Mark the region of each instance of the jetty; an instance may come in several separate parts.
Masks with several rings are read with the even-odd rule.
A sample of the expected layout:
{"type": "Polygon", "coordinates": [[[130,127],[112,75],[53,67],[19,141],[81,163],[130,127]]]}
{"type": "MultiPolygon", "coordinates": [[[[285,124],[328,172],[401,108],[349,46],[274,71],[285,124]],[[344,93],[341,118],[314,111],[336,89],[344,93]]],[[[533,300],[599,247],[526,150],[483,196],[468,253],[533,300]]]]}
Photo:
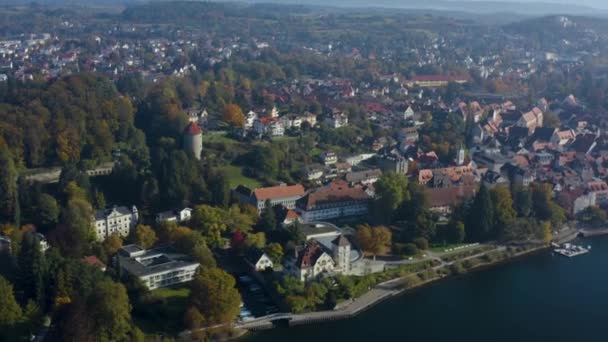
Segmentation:
{"type": "Polygon", "coordinates": [[[575,245],[568,243],[566,243],[562,246],[555,247],[553,251],[558,254],[564,256],[569,257],[573,257],[585,254],[589,252],[589,249],[585,248],[581,246],[575,245]]]}

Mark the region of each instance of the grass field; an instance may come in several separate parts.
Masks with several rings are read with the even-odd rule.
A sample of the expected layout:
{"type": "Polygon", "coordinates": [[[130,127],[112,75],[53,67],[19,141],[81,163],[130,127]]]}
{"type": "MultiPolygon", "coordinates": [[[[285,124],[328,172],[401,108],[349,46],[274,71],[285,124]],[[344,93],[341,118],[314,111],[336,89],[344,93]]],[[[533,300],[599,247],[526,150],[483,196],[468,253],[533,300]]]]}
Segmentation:
{"type": "Polygon", "coordinates": [[[243,185],[253,189],[253,188],[257,188],[263,186],[258,180],[244,176],[240,167],[232,165],[228,165],[230,166],[225,166],[221,167],[222,172],[228,177],[230,186],[232,189],[239,185],[243,185]]]}
{"type": "Polygon", "coordinates": [[[151,292],[152,298],[140,308],[136,308],[132,314],[137,325],[145,334],[175,334],[182,330],[182,322],[187,308],[190,289],[186,286],[182,287],[156,289],[151,292]]]}
{"type": "Polygon", "coordinates": [[[228,145],[237,143],[239,142],[233,139],[232,139],[227,136],[228,133],[224,131],[216,131],[212,132],[207,132],[203,134],[203,146],[207,143],[224,143],[228,145]]]}

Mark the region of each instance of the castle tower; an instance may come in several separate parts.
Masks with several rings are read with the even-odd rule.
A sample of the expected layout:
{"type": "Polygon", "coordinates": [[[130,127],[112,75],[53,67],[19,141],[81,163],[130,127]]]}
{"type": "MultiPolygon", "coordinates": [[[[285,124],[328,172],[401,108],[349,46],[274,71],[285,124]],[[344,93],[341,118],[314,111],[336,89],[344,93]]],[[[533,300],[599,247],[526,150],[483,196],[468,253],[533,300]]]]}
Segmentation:
{"type": "Polygon", "coordinates": [[[347,238],[343,235],[341,235],[332,241],[332,257],[335,263],[335,270],[339,273],[348,274],[350,271],[350,263],[351,245],[347,238]]]}
{"type": "Polygon", "coordinates": [[[203,146],[202,139],[202,131],[199,126],[195,123],[191,122],[186,127],[183,134],[183,148],[188,151],[191,151],[195,157],[200,160],[203,146]]]}

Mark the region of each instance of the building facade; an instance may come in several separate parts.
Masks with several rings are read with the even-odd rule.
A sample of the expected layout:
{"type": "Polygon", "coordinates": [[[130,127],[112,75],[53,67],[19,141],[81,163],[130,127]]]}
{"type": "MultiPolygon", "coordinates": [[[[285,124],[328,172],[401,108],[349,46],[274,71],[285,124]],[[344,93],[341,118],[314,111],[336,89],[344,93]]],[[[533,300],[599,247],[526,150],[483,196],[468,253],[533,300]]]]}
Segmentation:
{"type": "Polygon", "coordinates": [[[97,239],[97,240],[102,241],[112,234],[117,234],[123,237],[127,237],[130,233],[132,229],[136,226],[139,219],[139,214],[137,209],[134,205],[131,210],[123,206],[119,207],[115,207],[108,209],[104,209],[96,211],[93,224],[97,239]]]}
{"type": "Polygon", "coordinates": [[[332,182],[328,185],[312,191],[296,202],[296,211],[300,214],[302,222],[310,222],[327,220],[347,217],[364,215],[368,213],[371,196],[367,193],[363,187],[359,186],[350,187],[345,181],[340,180],[332,182]]]}
{"type": "Polygon", "coordinates": [[[296,205],[296,201],[300,199],[306,192],[303,186],[299,184],[294,185],[282,185],[271,187],[260,188],[252,190],[243,186],[238,186],[234,191],[240,204],[247,204],[255,207],[261,212],[266,206],[266,202],[269,201],[272,206],[281,205],[289,209],[295,209],[296,205]]]}

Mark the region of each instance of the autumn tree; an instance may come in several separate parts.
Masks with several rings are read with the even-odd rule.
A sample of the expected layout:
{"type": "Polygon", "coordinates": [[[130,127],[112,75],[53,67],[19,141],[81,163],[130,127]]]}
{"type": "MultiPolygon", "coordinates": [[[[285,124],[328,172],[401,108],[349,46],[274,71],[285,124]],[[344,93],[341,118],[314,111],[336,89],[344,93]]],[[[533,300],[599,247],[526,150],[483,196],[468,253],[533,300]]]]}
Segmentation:
{"type": "Polygon", "coordinates": [[[123,240],[121,236],[115,233],[116,234],[112,234],[106,238],[103,242],[103,247],[105,251],[108,256],[112,256],[117,253],[119,249],[123,246],[123,240]]]}
{"type": "Polygon", "coordinates": [[[0,337],[2,336],[1,331],[9,326],[13,325],[19,322],[22,318],[22,310],[16,300],[14,296],[13,288],[12,284],[0,275],[0,337]]]}
{"type": "Polygon", "coordinates": [[[239,128],[243,127],[245,122],[245,117],[241,109],[238,105],[232,103],[225,106],[223,111],[222,120],[228,124],[234,127],[239,128]]]}
{"type": "Polygon", "coordinates": [[[156,232],[149,226],[140,224],[136,226],[136,227],[133,233],[134,238],[133,239],[134,243],[141,247],[145,249],[151,248],[156,243],[157,239],[156,232]]]}
{"type": "Polygon", "coordinates": [[[383,254],[390,250],[392,239],[392,234],[390,230],[383,226],[369,227],[371,226],[365,224],[357,227],[356,234],[356,240],[364,251],[371,253],[374,257],[379,254],[383,254]]]}
{"type": "Polygon", "coordinates": [[[232,322],[238,314],[241,301],[241,297],[236,287],[236,283],[234,278],[223,270],[218,268],[204,268],[195,278],[191,284],[191,291],[189,301],[192,310],[198,310],[193,312],[200,319],[199,313],[203,317],[206,325],[218,324],[232,322]]]}
{"type": "Polygon", "coordinates": [[[507,230],[517,217],[517,213],[513,207],[513,203],[510,191],[507,187],[501,186],[497,186],[490,191],[490,195],[492,200],[494,217],[494,237],[500,237],[506,228],[507,230]]]}
{"type": "Polygon", "coordinates": [[[83,256],[88,247],[88,243],[94,239],[95,234],[92,225],[91,219],[94,214],[93,209],[87,199],[85,191],[74,183],[70,182],[65,190],[68,198],[68,202],[61,215],[61,219],[62,223],[53,231],[51,237],[64,253],[71,256],[78,257],[83,256]]]}
{"type": "Polygon", "coordinates": [[[272,261],[277,264],[281,262],[283,255],[283,250],[282,246],[278,243],[271,243],[266,246],[265,251],[265,252],[272,261]]]}
{"type": "Polygon", "coordinates": [[[213,207],[206,205],[199,205],[194,208],[191,221],[194,228],[200,232],[206,240],[208,245],[215,246],[219,246],[222,241],[222,235],[227,229],[226,218],[227,216],[225,211],[220,208],[213,207]]]}
{"type": "Polygon", "coordinates": [[[553,227],[559,227],[565,220],[565,211],[554,201],[551,187],[549,184],[541,183],[534,183],[531,187],[532,193],[533,213],[536,218],[541,221],[550,221],[553,227]]]}

